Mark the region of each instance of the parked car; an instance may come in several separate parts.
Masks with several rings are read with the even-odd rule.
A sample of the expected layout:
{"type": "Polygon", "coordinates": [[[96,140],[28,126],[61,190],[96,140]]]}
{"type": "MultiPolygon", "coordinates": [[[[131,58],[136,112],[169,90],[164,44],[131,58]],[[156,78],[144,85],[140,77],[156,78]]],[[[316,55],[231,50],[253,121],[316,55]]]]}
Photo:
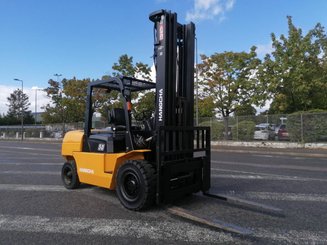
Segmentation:
{"type": "Polygon", "coordinates": [[[288,130],[287,132],[286,124],[281,124],[278,129],[277,135],[277,139],[281,141],[283,140],[288,141],[286,140],[290,140],[288,130]]]}
{"type": "Polygon", "coordinates": [[[275,133],[274,128],[275,130],[275,125],[273,124],[266,123],[262,123],[257,125],[256,125],[254,133],[254,139],[257,140],[273,140],[275,137],[275,133]]]}

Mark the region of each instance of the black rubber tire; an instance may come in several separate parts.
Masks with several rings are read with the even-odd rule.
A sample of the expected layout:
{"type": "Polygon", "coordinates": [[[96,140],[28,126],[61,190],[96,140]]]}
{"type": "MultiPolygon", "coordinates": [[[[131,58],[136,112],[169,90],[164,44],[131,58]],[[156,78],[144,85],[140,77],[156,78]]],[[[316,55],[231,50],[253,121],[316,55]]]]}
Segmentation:
{"type": "Polygon", "coordinates": [[[156,193],[156,175],[153,166],[146,161],[142,160],[129,160],[119,167],[116,182],[116,192],[121,203],[125,208],[132,210],[143,210],[149,207],[154,204],[156,193]]]}
{"type": "Polygon", "coordinates": [[[64,187],[68,189],[75,189],[79,187],[80,183],[79,178],[78,176],[75,162],[65,162],[62,168],[61,175],[64,187]]]}

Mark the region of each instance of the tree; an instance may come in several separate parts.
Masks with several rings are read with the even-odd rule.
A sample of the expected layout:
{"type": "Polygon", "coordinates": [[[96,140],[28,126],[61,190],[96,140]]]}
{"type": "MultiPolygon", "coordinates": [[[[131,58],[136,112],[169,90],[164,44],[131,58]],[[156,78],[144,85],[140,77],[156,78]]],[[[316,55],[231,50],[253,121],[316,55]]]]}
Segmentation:
{"type": "MultiPolygon", "coordinates": [[[[82,79],[80,80],[75,78],[69,79],[63,79],[60,83],[51,79],[48,82],[49,86],[45,90],[51,102],[46,105],[45,111],[43,117],[45,123],[66,123],[84,121],[85,110],[86,106],[87,86],[91,79],[82,79]]],[[[121,76],[119,75],[136,77],[143,79],[151,80],[150,73],[150,67],[147,65],[140,62],[133,64],[133,58],[125,54],[120,57],[117,64],[116,62],[112,67],[113,71],[112,76],[121,76]]],[[[118,91],[111,91],[111,93],[104,93],[104,91],[100,89],[95,89],[93,95],[94,108],[95,112],[99,112],[105,118],[107,118],[109,109],[115,107],[122,107],[122,106],[118,91]]],[[[110,77],[106,75],[101,78],[104,80],[110,77]]],[[[154,103],[147,103],[149,109],[154,103]]]]}
{"type": "Polygon", "coordinates": [[[77,122],[84,121],[85,110],[86,106],[86,94],[87,86],[91,79],[83,79],[79,80],[75,78],[69,79],[63,79],[61,82],[57,82],[51,79],[48,81],[49,87],[45,89],[47,96],[51,99],[51,103],[47,104],[45,110],[43,117],[45,123],[64,123],[77,122]]]}
{"type": "Polygon", "coordinates": [[[209,97],[199,98],[198,103],[198,107],[199,117],[214,117],[215,113],[214,114],[215,108],[215,104],[213,99],[211,96],[207,96],[209,97]]]}
{"type": "Polygon", "coordinates": [[[200,77],[199,76],[200,83],[203,88],[201,91],[201,96],[204,97],[212,96],[215,106],[225,119],[225,131],[226,138],[228,133],[228,118],[240,105],[249,104],[262,105],[265,100],[263,89],[258,80],[256,74],[260,61],[255,54],[256,47],[252,47],[250,52],[241,52],[237,53],[233,52],[216,53],[208,57],[204,55],[201,55],[202,63],[198,65],[200,77]]]}
{"type": "Polygon", "coordinates": [[[273,101],[269,111],[271,113],[290,113],[303,110],[304,111],[312,109],[327,109],[327,64],[326,60],[327,50],[327,39],[323,27],[319,23],[305,35],[303,35],[302,29],[295,27],[292,21],[292,17],[288,16],[288,36],[281,35],[279,40],[273,32],[271,36],[274,50],[271,55],[266,55],[263,65],[260,70],[260,78],[266,85],[270,97],[273,101]]]}
{"type": "Polygon", "coordinates": [[[250,104],[245,104],[237,106],[235,110],[235,114],[238,116],[255,116],[256,112],[256,109],[250,104]]]}
{"type": "Polygon", "coordinates": [[[21,120],[21,116],[23,112],[23,116],[24,122],[26,124],[32,124],[34,123],[34,119],[30,109],[29,111],[29,109],[30,103],[27,94],[23,93],[21,89],[16,89],[13,93],[12,92],[8,98],[7,96],[8,104],[9,102],[8,107],[9,107],[8,112],[5,118],[9,125],[10,124],[20,124],[21,120]]]}
{"type": "MultiPolygon", "coordinates": [[[[114,63],[112,67],[113,71],[112,75],[115,76],[121,75],[126,76],[133,77],[144,80],[151,81],[151,69],[148,65],[141,62],[136,62],[134,65],[133,57],[126,54],[119,57],[118,63],[114,63]]],[[[155,107],[154,103],[155,99],[154,100],[155,95],[153,91],[145,91],[147,92],[136,94],[132,94],[132,99],[134,103],[133,109],[134,113],[139,114],[146,112],[154,111],[155,107]]],[[[104,103],[101,109],[99,109],[102,115],[106,117],[109,108],[116,107],[122,107],[121,102],[118,93],[111,92],[111,97],[104,97],[105,101],[110,101],[110,103],[104,103]]]]}

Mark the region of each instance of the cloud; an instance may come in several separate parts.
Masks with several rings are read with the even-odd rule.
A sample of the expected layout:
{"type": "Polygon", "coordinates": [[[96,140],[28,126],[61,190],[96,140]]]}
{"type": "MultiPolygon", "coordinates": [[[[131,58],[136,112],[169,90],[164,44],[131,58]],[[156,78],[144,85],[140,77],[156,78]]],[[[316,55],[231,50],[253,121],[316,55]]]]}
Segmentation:
{"type": "Polygon", "coordinates": [[[256,52],[259,57],[263,57],[267,54],[271,54],[273,51],[274,50],[272,46],[272,43],[271,42],[267,44],[260,44],[256,45],[257,49],[256,48],[256,52]]]}
{"type": "Polygon", "coordinates": [[[213,18],[219,17],[219,20],[222,21],[226,18],[225,15],[226,12],[232,10],[235,4],[235,0],[194,0],[194,8],[186,13],[186,21],[197,21],[215,19],[213,18]]]}
{"type": "MultiPolygon", "coordinates": [[[[13,91],[19,88],[18,87],[2,85],[0,85],[0,114],[4,113],[6,114],[8,110],[8,103],[7,96],[8,98],[13,91]]],[[[37,112],[44,111],[44,110],[40,108],[44,106],[48,103],[49,103],[49,99],[44,91],[37,91],[37,112]]],[[[24,88],[24,93],[28,95],[30,104],[29,110],[31,110],[34,114],[35,110],[35,90],[31,88],[24,88]]]]}

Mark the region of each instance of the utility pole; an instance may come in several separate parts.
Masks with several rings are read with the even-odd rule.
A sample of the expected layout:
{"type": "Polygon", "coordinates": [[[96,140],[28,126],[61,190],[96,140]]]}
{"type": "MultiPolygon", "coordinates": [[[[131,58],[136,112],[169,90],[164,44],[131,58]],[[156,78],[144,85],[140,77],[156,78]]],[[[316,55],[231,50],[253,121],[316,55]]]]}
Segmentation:
{"type": "Polygon", "coordinates": [[[34,118],[35,122],[35,126],[36,126],[37,118],[37,91],[41,91],[44,89],[39,88],[36,86],[31,88],[33,89],[31,90],[35,90],[35,117],[34,118]]]}

